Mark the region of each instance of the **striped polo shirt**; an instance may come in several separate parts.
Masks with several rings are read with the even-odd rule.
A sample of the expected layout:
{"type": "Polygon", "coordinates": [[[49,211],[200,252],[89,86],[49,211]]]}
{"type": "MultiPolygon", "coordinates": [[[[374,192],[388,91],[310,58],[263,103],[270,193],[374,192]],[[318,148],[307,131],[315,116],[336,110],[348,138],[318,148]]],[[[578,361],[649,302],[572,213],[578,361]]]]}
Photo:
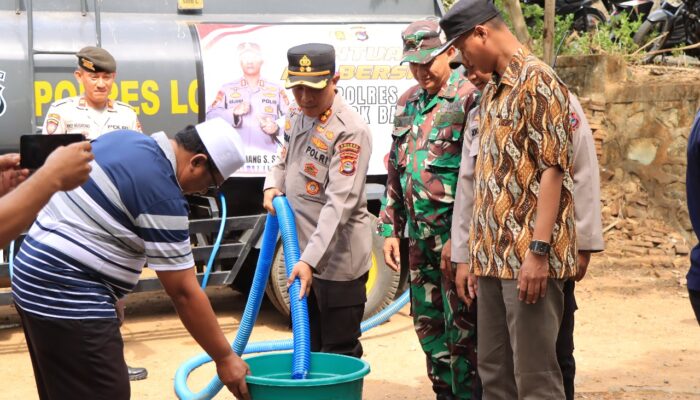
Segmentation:
{"type": "Polygon", "coordinates": [[[144,265],[156,271],[180,270],[192,267],[193,263],[188,228],[188,206],[175,176],[175,154],[165,133],[157,133],[150,137],[134,131],[116,131],[102,136],[91,143],[95,158],[89,180],[82,186],[72,191],[55,194],[30,229],[16,257],[12,286],[14,300],[26,312],[60,319],[116,318],[114,302],[134,289],[144,265]]]}

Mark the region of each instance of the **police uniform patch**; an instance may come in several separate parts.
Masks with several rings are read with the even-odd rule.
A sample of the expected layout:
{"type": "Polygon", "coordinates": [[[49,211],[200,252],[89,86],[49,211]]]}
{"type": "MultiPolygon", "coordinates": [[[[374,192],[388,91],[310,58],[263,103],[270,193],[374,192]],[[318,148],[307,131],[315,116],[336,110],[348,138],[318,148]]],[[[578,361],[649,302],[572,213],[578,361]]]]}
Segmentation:
{"type": "Polygon", "coordinates": [[[325,130],[324,135],[329,141],[333,140],[334,136],[334,134],[333,132],[329,130],[325,130]]]}
{"type": "Polygon", "coordinates": [[[291,123],[290,119],[287,118],[285,121],[285,130],[287,131],[291,130],[291,123]]]}
{"type": "Polygon", "coordinates": [[[570,121],[570,123],[572,130],[577,130],[580,124],[580,118],[576,112],[571,112],[570,121]]]}
{"type": "Polygon", "coordinates": [[[51,113],[53,114],[49,114],[48,113],[46,126],[47,134],[51,134],[55,133],[56,129],[57,129],[60,122],[60,116],[59,114],[51,113]]]}
{"type": "Polygon", "coordinates": [[[326,151],[328,150],[328,146],[327,144],[317,137],[312,137],[311,140],[312,144],[317,148],[322,151],[326,151]]]}
{"type": "Polygon", "coordinates": [[[274,113],[274,108],[271,106],[266,106],[264,110],[267,113],[274,113]]]}
{"type": "Polygon", "coordinates": [[[242,95],[239,93],[237,92],[235,92],[231,94],[231,97],[235,99],[240,98],[242,95]]]}
{"type": "Polygon", "coordinates": [[[356,172],[357,160],[358,160],[361,147],[357,143],[347,142],[337,146],[341,161],[340,163],[339,172],[343,175],[348,176],[352,176],[356,172]]]}
{"type": "Polygon", "coordinates": [[[315,164],[311,163],[305,163],[304,166],[304,172],[314,177],[316,177],[318,173],[318,169],[315,164]]]}
{"type": "Polygon", "coordinates": [[[320,186],[317,182],[313,181],[311,181],[306,184],[306,190],[308,194],[313,195],[317,195],[320,191],[320,186]]]}

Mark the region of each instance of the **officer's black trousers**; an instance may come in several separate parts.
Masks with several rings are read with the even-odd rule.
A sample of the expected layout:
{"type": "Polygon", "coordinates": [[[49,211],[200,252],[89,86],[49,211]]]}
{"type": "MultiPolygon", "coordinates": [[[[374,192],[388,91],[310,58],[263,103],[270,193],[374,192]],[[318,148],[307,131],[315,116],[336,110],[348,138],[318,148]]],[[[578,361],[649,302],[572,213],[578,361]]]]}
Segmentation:
{"type": "Polygon", "coordinates": [[[119,322],[116,318],[73,320],[44,317],[26,312],[17,305],[17,310],[20,315],[32,363],[38,392],[41,400],[85,399],[96,400],[126,400],[130,398],[130,386],[126,363],[123,354],[123,343],[119,328],[119,322]]]}
{"type": "Polygon", "coordinates": [[[351,281],[333,281],[314,278],[311,292],[308,298],[309,319],[311,335],[311,351],[341,354],[360,358],[364,352],[359,339],[361,335],[360,326],[364,312],[366,297],[365,284],[369,274],[365,274],[361,277],[351,281]]]}
{"type": "Polygon", "coordinates": [[[577,309],[577,306],[574,291],[576,283],[572,280],[566,280],[563,287],[564,305],[562,320],[556,344],[557,359],[561,370],[566,398],[566,400],[574,400],[574,381],[576,369],[575,360],[573,355],[574,347],[574,313],[577,309]]]}

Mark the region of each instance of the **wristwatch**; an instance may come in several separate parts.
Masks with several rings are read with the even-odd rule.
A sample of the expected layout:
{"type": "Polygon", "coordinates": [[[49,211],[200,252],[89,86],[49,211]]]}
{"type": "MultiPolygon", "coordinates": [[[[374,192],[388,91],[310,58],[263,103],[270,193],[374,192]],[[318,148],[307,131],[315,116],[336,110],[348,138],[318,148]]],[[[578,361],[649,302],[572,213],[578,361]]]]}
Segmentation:
{"type": "Polygon", "coordinates": [[[529,246],[529,250],[533,253],[537,255],[544,256],[548,254],[551,248],[550,244],[544,241],[536,240],[532,240],[529,246]]]}

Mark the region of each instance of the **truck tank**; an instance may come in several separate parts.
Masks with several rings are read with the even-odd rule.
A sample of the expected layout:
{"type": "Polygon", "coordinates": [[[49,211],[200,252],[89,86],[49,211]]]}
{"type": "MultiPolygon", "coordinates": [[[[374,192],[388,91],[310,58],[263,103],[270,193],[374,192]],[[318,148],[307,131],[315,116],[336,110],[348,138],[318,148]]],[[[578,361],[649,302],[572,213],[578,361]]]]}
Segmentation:
{"type": "MultiPolygon", "coordinates": [[[[137,113],[145,133],[163,131],[172,135],[187,125],[204,121],[221,85],[241,79],[240,44],[256,43],[263,58],[260,74],[272,84],[282,85],[287,47],[313,41],[334,44],[337,55],[336,69],[341,76],[339,91],[371,126],[374,150],[367,179],[370,210],[376,215],[386,176],[384,160],[389,148],[396,100],[414,81],[407,66],[399,65],[401,50],[400,32],[408,23],[423,17],[442,14],[441,2],[415,0],[299,1],[259,0],[252,2],[233,2],[229,0],[119,0],[0,0],[0,107],[0,152],[18,151],[20,135],[40,132],[48,107],[56,100],[81,94],[81,89],[73,78],[77,50],[88,45],[104,47],[117,59],[117,76],[110,98],[130,104],[137,113]],[[194,10],[177,10],[194,6],[194,10]]],[[[239,289],[246,290],[254,268],[262,218],[262,181],[277,152],[267,149],[249,158],[246,167],[222,186],[228,202],[227,238],[210,282],[214,284],[235,284],[239,289]]],[[[368,286],[367,314],[375,313],[400,291],[399,282],[408,275],[405,266],[401,275],[393,273],[384,265],[380,238],[375,236],[372,269],[368,286]]],[[[215,197],[191,198],[193,241],[199,261],[206,259],[220,218],[215,197]]],[[[273,303],[285,313],[286,286],[280,250],[271,276],[268,294],[273,303]]],[[[136,290],[152,290],[160,287],[155,278],[143,278],[136,290]]],[[[8,277],[6,250],[0,272],[0,280],[8,277]]],[[[10,302],[9,291],[0,289],[0,305],[10,302]]]]}

